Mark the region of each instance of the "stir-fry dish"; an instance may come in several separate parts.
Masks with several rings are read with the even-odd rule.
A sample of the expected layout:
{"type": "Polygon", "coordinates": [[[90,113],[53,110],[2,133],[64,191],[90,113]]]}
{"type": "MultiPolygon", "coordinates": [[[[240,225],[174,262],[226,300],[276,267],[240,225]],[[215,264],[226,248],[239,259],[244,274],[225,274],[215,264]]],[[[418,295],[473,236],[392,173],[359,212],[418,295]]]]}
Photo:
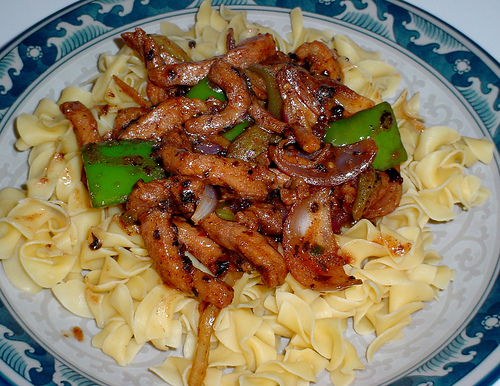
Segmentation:
{"type": "MultiPolygon", "coordinates": [[[[331,331],[344,332],[343,321],[352,316],[360,333],[376,330],[382,337],[367,355],[399,333],[410,317],[454,277],[450,268],[429,264],[440,259],[426,249],[430,239],[422,233],[431,211],[422,210],[412,221],[400,208],[414,207],[412,187],[416,178],[402,172],[409,163],[424,159],[424,149],[416,143],[426,129],[412,101],[384,102],[379,93],[364,95],[345,84],[350,62],[330,41],[308,38],[286,53],[273,33],[255,28],[247,37],[228,24],[223,32],[224,52],[204,59],[196,58],[197,39],[185,39],[188,48],[175,39],[140,28],[121,34],[131,73],[142,80],[136,83],[117,71],[108,71],[117,61],[107,63],[108,89],[102,94],[112,99],[119,94],[127,103],[94,103],[85,92],[69,91],[52,112],[55,131],[62,121],[67,129],[57,137],[61,144],[53,153],[67,159],[70,147],[76,155],[72,166],[81,183],[78,193],[68,193],[63,205],[49,192],[46,212],[53,218],[44,246],[47,256],[57,247],[57,229],[71,229],[64,221],[90,218],[72,230],[72,243],[79,246],[79,259],[66,267],[53,291],[63,304],[77,314],[95,318],[107,334],[113,334],[118,314],[125,315],[122,333],[129,336],[120,353],[110,354],[121,364],[127,364],[146,340],[161,349],[179,347],[182,322],[162,324],[163,333],[141,339],[140,324],[147,330],[157,323],[151,315],[159,313],[168,296],[191,306],[164,313],[189,318],[194,341],[184,342],[187,364],[168,363],[155,371],[169,383],[206,384],[235,384],[247,376],[261,377],[270,372],[285,373],[290,384],[314,380],[321,369],[329,369],[332,383],[347,384],[354,380],[354,370],[363,368],[351,344],[326,349],[319,340],[335,341],[331,331]],[[228,319],[226,309],[246,313],[247,323],[254,317],[260,320],[254,339],[265,341],[267,336],[291,339],[283,355],[276,346],[272,355],[257,346],[239,351],[225,333],[238,342],[237,319],[228,319]],[[304,316],[280,308],[288,295],[295,294],[318,314],[305,323],[304,316]],[[139,321],[143,305],[155,291],[161,291],[147,319],[139,321]],[[379,317],[382,312],[393,317],[386,328],[394,327],[396,332],[384,336],[379,317]],[[122,284],[112,288],[102,278],[110,270],[122,284]],[[81,293],[89,304],[70,306],[70,296],[81,293]],[[120,311],[129,301],[120,300],[119,289],[131,295],[130,313],[120,311]],[[285,364],[305,361],[310,370],[289,370],[285,364]],[[117,266],[135,271],[120,278],[117,266]],[[371,272],[367,260],[380,257],[371,272]],[[281,370],[270,370],[270,364],[283,363],[281,370]],[[243,369],[223,375],[223,368],[243,369]],[[371,297],[371,303],[364,308],[362,298],[371,297]],[[397,263],[408,266],[395,274],[397,263]],[[420,230],[413,240],[412,226],[420,230]],[[306,332],[293,331],[297,323],[306,332]],[[391,257],[395,263],[381,263],[391,257]],[[307,332],[307,323],[316,325],[307,332]],[[114,306],[103,312],[107,303],[114,306]]],[[[491,150],[486,141],[464,140],[440,129],[451,145],[474,157],[474,148],[491,150]]],[[[487,190],[479,186],[470,205],[486,200],[487,190]]],[[[92,343],[109,353],[116,350],[99,337],[92,343]]],[[[55,155],[37,169],[58,169],[55,155]]],[[[49,177],[37,178],[30,186],[51,185],[49,177]]],[[[44,150],[39,149],[31,158],[31,169],[44,150]]],[[[4,259],[7,275],[11,271],[4,259]]],[[[242,16],[236,13],[227,20],[242,16]]]]}
{"type": "Polygon", "coordinates": [[[119,111],[114,130],[101,139],[91,112],[81,102],[66,102],[60,107],[73,125],[87,164],[97,169],[88,175],[94,207],[106,204],[109,195],[115,196],[114,182],[141,177],[132,172],[125,176],[113,173],[116,168],[139,167],[138,154],[123,156],[125,150],[136,143],[130,140],[147,140],[165,171],[165,179],[153,174],[154,166],[147,166],[145,173],[150,182],[139,179],[126,202],[126,214],[138,222],[147,248],[165,282],[217,307],[225,307],[232,302],[232,290],[222,279],[250,269],[256,269],[270,288],[283,284],[288,271],[303,285],[314,290],[338,290],[360,282],[345,274],[343,267],[348,261],[341,253],[333,235],[345,225],[362,218],[375,218],[392,212],[400,202],[403,182],[397,168],[407,157],[399,135],[395,117],[389,104],[374,105],[372,101],[356,93],[341,83],[342,75],[335,53],[322,42],[305,43],[289,55],[277,50],[271,34],[259,34],[235,46],[229,35],[227,54],[202,62],[179,61],[166,47],[173,46],[166,37],[155,37],[138,28],[134,33],[123,33],[124,39],[145,61],[153,94],[139,103],[146,106],[151,99],[151,107],[131,107],[119,111]],[[194,267],[185,256],[185,250],[193,253],[215,276],[209,275],[194,267]],[[210,257],[206,243],[220,245],[210,257]],[[112,161],[104,152],[111,146],[116,146],[112,161]],[[101,172],[103,165],[109,165],[109,176],[101,172]],[[280,241],[283,248],[283,256],[276,248],[280,241]],[[209,95],[218,92],[221,98],[209,95]],[[107,180],[108,188],[101,186],[107,180]]]}
{"type": "MultiPolygon", "coordinates": [[[[113,169],[140,165],[139,155],[120,156],[134,139],[150,141],[165,171],[165,178],[137,181],[127,199],[125,216],[138,223],[141,236],[159,274],[165,283],[202,300],[201,323],[213,322],[215,310],[228,306],[233,300],[232,284],[244,271],[257,270],[268,288],[282,285],[288,273],[307,288],[320,291],[340,290],[362,282],[343,270],[350,259],[342,254],[334,236],[345,225],[362,218],[375,218],[392,212],[400,202],[403,182],[397,168],[407,157],[399,135],[395,117],[389,104],[377,105],[342,84],[342,74],[336,54],[320,41],[307,42],[288,54],[281,52],[270,34],[259,34],[236,45],[231,35],[227,37],[227,54],[200,62],[189,61],[187,54],[164,36],[149,35],[139,28],[135,32],[122,34],[127,45],[139,54],[148,70],[148,100],[137,95],[140,106],[119,110],[113,131],[102,138],[97,129],[97,123],[89,109],[77,101],[63,103],[60,108],[72,123],[79,143],[89,163],[98,169],[111,164],[109,175],[93,170],[90,195],[95,206],[106,204],[109,193],[114,196],[113,181],[120,182],[122,177],[113,169]],[[107,140],[119,155],[110,160],[103,150],[110,147],[94,146],[107,140]],[[210,274],[194,266],[186,252],[190,252],[210,270],[210,274]],[[337,129],[336,121],[350,120],[337,129]],[[103,180],[112,185],[107,189],[102,186],[103,180]],[[284,252],[277,251],[280,242],[284,252]]],[[[196,359],[207,364],[209,342],[201,341],[196,359]]],[[[155,167],[148,166],[145,175],[150,178],[155,167]]],[[[124,87],[134,98],[137,92],[124,87]]],[[[124,178],[136,178],[133,171],[124,178]]],[[[193,371],[192,378],[202,377],[193,371]]]]}

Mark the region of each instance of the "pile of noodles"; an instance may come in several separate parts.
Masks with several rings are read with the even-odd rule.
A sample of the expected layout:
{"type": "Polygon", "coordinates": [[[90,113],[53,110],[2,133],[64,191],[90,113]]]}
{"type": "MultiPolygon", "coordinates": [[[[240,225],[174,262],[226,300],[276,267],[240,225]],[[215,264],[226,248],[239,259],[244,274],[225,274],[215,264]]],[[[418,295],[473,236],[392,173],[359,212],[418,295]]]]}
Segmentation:
{"type": "MultiPolygon", "coordinates": [[[[478,178],[465,170],[479,161],[487,163],[492,159],[493,145],[487,141],[463,137],[454,129],[447,127],[425,127],[419,113],[419,95],[408,98],[404,92],[393,105],[409,158],[401,168],[404,195],[397,210],[374,223],[363,219],[337,237],[343,252],[352,257],[351,273],[364,283],[340,292],[322,293],[302,288],[289,274],[284,285],[275,289],[265,288],[258,274],[245,274],[236,284],[233,304],[222,311],[216,320],[206,384],[302,384],[316,381],[318,374],[326,369],[335,385],[350,384],[364,365],[359,356],[365,356],[368,361],[383,344],[401,337],[403,328],[412,322],[412,314],[437,297],[453,278],[453,271],[440,263],[441,257],[431,249],[432,235],[426,225],[429,221],[449,221],[455,217],[454,206],[458,204],[467,209],[482,203],[490,194],[478,178]],[[349,319],[356,333],[374,336],[366,351],[359,353],[345,337],[349,319]]],[[[71,125],[60,112],[59,105],[65,101],[79,100],[94,111],[101,134],[111,129],[118,109],[136,105],[113,81],[114,74],[145,96],[147,71],[136,53],[125,46],[116,54],[102,54],[98,64],[100,72],[90,92],[76,86],[65,89],[57,103],[43,98],[33,114],[22,114],[17,121],[19,136],[16,146],[19,150],[30,150],[26,190],[7,188],[0,192],[0,249],[4,272],[17,288],[33,293],[48,287],[64,307],[81,318],[93,318],[101,331],[92,338],[92,344],[124,366],[130,364],[143,345],[150,344],[160,350],[182,350],[182,357],[169,355],[161,366],[150,369],[168,383],[178,385],[186,381],[197,339],[198,301],[163,284],[152,266],[139,234],[128,234],[120,225],[120,207],[92,209],[82,177],[82,161],[71,125]],[[105,115],[93,106],[110,105],[105,115]]],[[[187,32],[167,22],[161,25],[162,33],[178,43],[197,61],[225,53],[227,31],[231,27],[238,42],[257,33],[272,32],[281,51],[290,52],[305,41],[322,40],[341,54],[346,85],[379,103],[396,91],[400,78],[395,68],[381,60],[378,53],[363,50],[346,36],[333,36],[333,32],[304,29],[299,9],[291,11],[292,30],[287,41],[275,32],[247,21],[246,14],[222,7],[218,12],[206,1],[199,9],[195,25],[187,32]],[[188,43],[196,40],[195,49],[188,43]]]]}

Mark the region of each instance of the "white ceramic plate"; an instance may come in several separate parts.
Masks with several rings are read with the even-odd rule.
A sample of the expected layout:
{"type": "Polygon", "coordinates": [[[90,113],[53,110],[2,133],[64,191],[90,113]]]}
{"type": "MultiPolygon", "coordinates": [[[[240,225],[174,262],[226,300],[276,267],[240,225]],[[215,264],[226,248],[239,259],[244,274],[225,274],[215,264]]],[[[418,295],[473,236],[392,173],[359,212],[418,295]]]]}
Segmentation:
{"type": "MultiPolygon", "coordinates": [[[[405,330],[405,339],[384,346],[356,380],[359,385],[389,384],[410,385],[491,384],[500,377],[500,323],[499,268],[500,240],[497,236],[500,219],[497,199],[500,195],[499,157],[497,152],[490,166],[480,165],[473,170],[492,192],[491,199],[479,208],[461,213],[453,223],[433,225],[436,237],[435,248],[444,255],[444,263],[457,270],[456,280],[441,295],[441,300],[430,304],[415,315],[414,322],[405,330]]],[[[420,92],[422,109],[429,125],[442,124],[457,128],[464,135],[489,138],[500,145],[499,114],[500,65],[465,37],[438,20],[402,2],[394,0],[348,1],[325,0],[296,2],[285,0],[229,0],[213,2],[213,6],[224,2],[236,9],[246,9],[251,20],[258,21],[284,34],[290,30],[288,11],[299,4],[304,9],[306,26],[331,29],[350,36],[364,48],[381,52],[384,58],[399,69],[402,75],[402,87],[408,88],[411,94],[420,92]]],[[[44,97],[56,100],[64,86],[81,84],[95,74],[97,57],[103,51],[116,52],[115,38],[122,32],[141,26],[149,32],[158,32],[160,20],[168,19],[185,28],[193,24],[197,3],[187,0],[165,1],[97,0],[82,2],[52,16],[23,34],[0,52],[0,187],[21,186],[26,178],[27,154],[14,151],[15,133],[14,118],[23,112],[32,112],[39,100],[44,97]]],[[[63,309],[47,290],[34,296],[16,291],[0,270],[0,383],[20,385],[30,384],[115,385],[154,385],[162,382],[146,368],[163,363],[166,355],[146,345],[131,366],[123,368],[90,345],[90,339],[97,331],[94,322],[75,317],[63,309]],[[63,333],[74,326],[80,326],[86,335],[83,342],[65,338],[63,333]]],[[[363,338],[353,335],[352,340],[359,348],[367,345],[363,338]]],[[[319,383],[326,385],[328,378],[323,377],[319,383]]]]}

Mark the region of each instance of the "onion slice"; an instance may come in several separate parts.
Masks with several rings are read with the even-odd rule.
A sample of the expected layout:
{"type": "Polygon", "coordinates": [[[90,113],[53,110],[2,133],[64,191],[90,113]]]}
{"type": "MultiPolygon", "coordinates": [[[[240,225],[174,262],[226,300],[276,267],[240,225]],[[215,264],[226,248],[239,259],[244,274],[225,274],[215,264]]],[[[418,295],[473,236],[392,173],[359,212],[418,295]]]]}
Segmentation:
{"type": "Polygon", "coordinates": [[[344,183],[356,177],[370,166],[377,153],[377,147],[372,139],[367,139],[347,146],[336,147],[329,144],[325,144],[322,150],[313,158],[301,155],[298,151],[284,149],[281,145],[269,147],[269,155],[279,169],[286,174],[293,177],[301,177],[306,183],[317,186],[336,186],[344,183]]]}
{"type": "Polygon", "coordinates": [[[283,245],[285,262],[291,274],[296,280],[307,288],[318,291],[328,291],[341,290],[357,284],[361,284],[360,280],[346,274],[343,266],[348,262],[342,255],[333,230],[334,218],[340,215],[342,211],[336,199],[330,195],[330,188],[320,187],[307,197],[293,205],[285,221],[283,233],[283,245]]]}
{"type": "Polygon", "coordinates": [[[188,383],[191,386],[202,386],[205,378],[208,366],[208,362],[210,347],[210,339],[214,330],[214,323],[221,310],[213,305],[202,301],[199,306],[200,315],[198,329],[198,342],[195,353],[188,383]]]}
{"type": "Polygon", "coordinates": [[[216,191],[214,187],[209,184],[205,184],[204,192],[196,208],[196,209],[191,218],[195,225],[196,224],[215,210],[218,200],[216,191]]]}

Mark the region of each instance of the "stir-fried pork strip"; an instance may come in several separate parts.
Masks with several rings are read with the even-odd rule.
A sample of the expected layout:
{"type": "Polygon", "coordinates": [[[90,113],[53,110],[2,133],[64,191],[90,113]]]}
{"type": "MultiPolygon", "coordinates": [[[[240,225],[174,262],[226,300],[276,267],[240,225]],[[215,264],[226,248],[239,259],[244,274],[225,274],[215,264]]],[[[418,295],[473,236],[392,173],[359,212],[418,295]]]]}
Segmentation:
{"type": "Polygon", "coordinates": [[[144,40],[143,47],[144,54],[143,58],[145,62],[148,71],[157,68],[159,68],[167,64],[175,64],[183,62],[178,60],[173,56],[166,53],[162,51],[155,41],[151,35],[147,35],[144,40]]]}
{"type": "Polygon", "coordinates": [[[186,247],[187,251],[193,255],[217,277],[227,282],[225,277],[230,277],[230,281],[234,281],[238,277],[242,276],[243,270],[233,262],[238,259],[232,255],[233,253],[223,248],[215,242],[201,229],[192,225],[182,217],[175,216],[172,221],[177,228],[179,241],[186,247]]]}
{"type": "Polygon", "coordinates": [[[245,256],[262,276],[264,283],[271,288],[281,285],[283,283],[288,271],[284,261],[282,255],[267,242],[264,236],[257,232],[251,230],[235,221],[231,221],[220,219],[214,212],[200,221],[200,226],[209,236],[213,240],[225,248],[245,256]]]}
{"type": "Polygon", "coordinates": [[[338,106],[342,107],[343,117],[351,116],[360,111],[365,110],[374,106],[375,102],[357,93],[344,84],[328,79],[325,81],[321,77],[318,82],[323,82],[323,89],[325,96],[324,101],[325,109],[331,111],[333,107],[338,106]]]}
{"type": "Polygon", "coordinates": [[[276,44],[271,34],[268,33],[264,34],[259,34],[252,37],[248,38],[239,44],[233,49],[229,50],[224,56],[224,60],[234,67],[239,68],[247,68],[250,64],[260,63],[272,57],[276,54],[276,44]]]}
{"type": "Polygon", "coordinates": [[[290,124],[291,129],[293,133],[294,137],[300,145],[301,148],[307,152],[312,153],[321,149],[321,140],[318,135],[317,137],[311,127],[305,126],[299,123],[294,122],[290,124]]]}
{"type": "Polygon", "coordinates": [[[236,212],[236,220],[250,229],[255,230],[267,235],[281,235],[283,230],[283,224],[287,211],[286,207],[281,203],[254,202],[244,209],[236,212]]]}
{"type": "Polygon", "coordinates": [[[311,94],[312,86],[304,81],[312,77],[306,70],[295,66],[288,65],[283,67],[278,72],[276,76],[283,102],[283,114],[287,123],[291,125],[297,140],[302,148],[309,153],[319,150],[321,146],[321,140],[314,134],[313,129],[320,115],[325,114],[316,96],[311,94]]]}
{"type": "Polygon", "coordinates": [[[160,140],[170,131],[179,127],[188,120],[201,113],[205,113],[210,111],[210,106],[200,99],[193,99],[180,96],[171,98],[157,106],[147,113],[137,118],[128,124],[118,136],[121,139],[128,139],[135,138],[160,140]]]}
{"type": "MultiPolygon", "coordinates": [[[[366,195],[365,202],[360,209],[361,213],[354,217],[356,221],[360,218],[373,219],[386,215],[394,211],[399,205],[402,194],[402,184],[403,180],[397,169],[389,169],[385,171],[376,171],[372,169],[364,173],[373,173],[373,179],[368,190],[362,193],[366,195]]],[[[359,195],[359,186],[358,179],[355,179],[350,182],[336,188],[334,194],[341,200],[345,213],[353,213],[356,199],[359,195]]]]}
{"type": "Polygon", "coordinates": [[[128,210],[131,216],[137,218],[139,212],[143,212],[148,210],[148,205],[160,205],[165,195],[172,201],[176,215],[183,215],[189,220],[196,211],[204,194],[207,185],[205,180],[195,176],[188,176],[174,175],[166,178],[150,181],[147,185],[147,190],[143,188],[143,195],[148,194],[147,201],[145,196],[144,201],[136,201],[132,207],[128,210]],[[140,206],[145,204],[145,207],[140,206]]]}
{"type": "Polygon", "coordinates": [[[169,88],[175,86],[194,86],[202,79],[207,76],[210,69],[215,59],[208,59],[200,62],[190,62],[167,65],[162,67],[150,68],[148,72],[148,76],[151,81],[157,85],[164,88],[169,88]]]}
{"type": "Polygon", "coordinates": [[[294,52],[302,67],[308,68],[313,75],[321,75],[330,77],[330,78],[340,82],[343,80],[343,73],[336,52],[332,50],[322,42],[315,40],[317,41],[303,43],[294,52]]]}
{"type": "Polygon", "coordinates": [[[373,101],[358,94],[343,84],[323,76],[314,76],[304,68],[296,65],[285,65],[277,73],[277,79],[284,105],[283,112],[285,119],[291,126],[297,141],[305,151],[310,152],[318,151],[321,146],[321,139],[327,124],[332,120],[338,119],[336,111],[340,108],[341,116],[351,116],[357,112],[375,106],[373,101]]]}
{"type": "Polygon", "coordinates": [[[362,217],[369,219],[375,219],[373,218],[384,216],[394,211],[399,206],[402,194],[402,186],[403,180],[397,169],[389,169],[385,171],[377,173],[377,186],[370,198],[363,213],[362,217]]]}
{"type": "Polygon", "coordinates": [[[166,89],[158,86],[149,80],[146,87],[146,93],[148,98],[152,105],[152,106],[156,106],[163,102],[167,102],[170,98],[178,96],[177,89],[175,88],[166,89]]]}
{"type": "Polygon", "coordinates": [[[157,66],[178,63],[182,61],[166,51],[165,47],[161,47],[157,42],[162,42],[170,45],[174,45],[176,44],[171,42],[164,36],[147,34],[142,28],[136,28],[134,32],[126,32],[120,35],[126,45],[138,53],[143,62],[149,61],[150,66],[153,62],[157,66]]]}
{"type": "Polygon", "coordinates": [[[118,111],[116,118],[115,118],[113,130],[107,133],[106,134],[106,138],[113,139],[118,139],[119,135],[123,132],[123,130],[133,122],[150,111],[150,109],[145,107],[127,107],[129,108],[124,108],[118,111]]]}
{"type": "MultiPolygon", "coordinates": [[[[211,66],[220,58],[214,58],[197,62],[193,62],[173,64],[167,64],[161,67],[151,66],[148,73],[149,79],[159,86],[167,88],[180,85],[189,86],[193,86],[209,74],[211,66]]],[[[253,63],[259,63],[274,55],[276,51],[276,46],[274,40],[270,34],[260,34],[245,40],[222,56],[224,60],[232,67],[237,68],[244,68],[253,63]]]]}
{"type": "Polygon", "coordinates": [[[163,161],[163,165],[168,172],[175,175],[194,176],[204,179],[211,184],[221,186],[232,189],[239,196],[254,200],[264,201],[268,195],[275,181],[276,175],[265,166],[257,165],[257,166],[239,159],[229,158],[215,154],[199,154],[174,147],[175,146],[164,145],[160,151],[160,155],[163,161]]]}
{"type": "Polygon", "coordinates": [[[223,59],[216,59],[210,69],[208,76],[211,81],[219,86],[225,91],[228,101],[221,112],[210,114],[204,114],[186,121],[185,129],[188,133],[197,134],[210,134],[217,133],[242,121],[246,114],[251,102],[251,98],[247,86],[246,82],[236,69],[223,59]]]}
{"type": "Polygon", "coordinates": [[[172,222],[174,212],[173,203],[168,190],[158,190],[158,184],[150,184],[139,181],[134,188],[127,202],[127,210],[137,216],[140,232],[156,270],[165,283],[186,293],[194,295],[200,299],[220,308],[227,307],[233,300],[233,290],[231,286],[204,272],[194,266],[192,261],[185,254],[179,241],[176,228],[172,222]]]}
{"type": "Polygon", "coordinates": [[[61,111],[71,123],[76,136],[77,141],[80,147],[81,147],[89,143],[97,143],[103,140],[98,130],[98,123],[90,110],[82,103],[78,101],[68,101],[60,105],[60,109],[61,111]]]}
{"type": "Polygon", "coordinates": [[[285,174],[280,172],[278,181],[280,200],[287,206],[292,206],[296,202],[310,195],[311,186],[305,182],[302,178],[298,177],[292,177],[286,176],[287,180],[281,177],[285,174]]]}
{"type": "Polygon", "coordinates": [[[199,202],[205,190],[205,181],[199,178],[191,176],[182,176],[176,175],[159,181],[163,183],[165,189],[169,191],[175,204],[176,210],[189,218],[194,213],[199,202]]]}
{"type": "Polygon", "coordinates": [[[251,104],[248,109],[248,113],[250,117],[254,120],[257,125],[270,132],[274,132],[280,134],[284,132],[290,126],[273,116],[270,112],[257,101],[253,99],[251,104]]]}
{"type": "Polygon", "coordinates": [[[137,28],[132,32],[126,32],[120,35],[127,46],[136,51],[143,61],[145,56],[144,51],[144,43],[147,36],[146,32],[142,28],[137,28]]]}
{"type": "MultiPolygon", "coordinates": [[[[154,68],[160,67],[168,64],[170,65],[180,63],[183,61],[167,53],[165,49],[162,50],[158,45],[154,37],[146,34],[144,30],[138,28],[133,32],[128,32],[121,35],[127,45],[138,53],[141,58],[146,65],[148,69],[152,70],[154,68]]],[[[148,79],[146,90],[147,97],[153,106],[157,105],[168,100],[168,99],[177,95],[177,91],[175,87],[166,89],[157,85],[148,79]]],[[[157,35],[156,37],[157,41],[159,38],[157,35]]]]}
{"type": "MultiPolygon", "coordinates": [[[[364,203],[359,206],[360,176],[369,168],[377,150],[372,139],[338,149],[324,144],[323,135],[329,123],[373,106],[374,102],[358,94],[341,83],[342,71],[336,52],[320,42],[304,43],[290,56],[278,51],[271,34],[259,34],[235,46],[233,36],[228,32],[227,54],[197,63],[173,57],[159,40],[136,29],[133,34],[126,35],[128,45],[139,52],[147,67],[151,94],[159,105],[141,116],[132,110],[117,121],[122,128],[119,138],[155,138],[162,144],[159,154],[165,169],[173,177],[147,184],[138,184],[127,207],[141,216],[141,227],[155,234],[154,222],[142,224],[147,217],[166,222],[170,231],[160,229],[164,238],[181,244],[219,277],[240,276],[244,260],[260,272],[265,283],[271,287],[281,284],[288,271],[306,287],[321,290],[342,289],[360,282],[345,274],[343,266],[347,261],[342,257],[333,235],[346,223],[353,220],[353,210],[361,211],[364,218],[374,218],[392,211],[399,202],[401,191],[401,179],[391,172],[377,172],[376,181],[370,191],[363,191],[364,203]],[[252,123],[266,131],[281,135],[283,139],[277,146],[271,145],[257,159],[245,160],[231,157],[231,145],[221,134],[245,119],[252,119],[252,123]],[[213,211],[200,219],[193,216],[207,185],[213,185],[234,210],[235,221],[224,220],[213,211]],[[178,86],[193,86],[206,77],[225,92],[228,101],[215,104],[179,96],[178,86]],[[265,237],[282,235],[286,262],[281,255],[265,237]],[[140,200],[134,199],[137,194],[150,201],[150,207],[142,208],[140,200]],[[235,208],[233,202],[247,203],[235,208]],[[242,256],[243,260],[236,261],[234,256],[242,256]]],[[[173,253],[171,265],[179,265],[183,258],[181,250],[165,245],[145,234],[156,254],[173,253]]],[[[194,270],[187,276],[177,274],[177,288],[186,289],[197,278],[194,270]]]]}

